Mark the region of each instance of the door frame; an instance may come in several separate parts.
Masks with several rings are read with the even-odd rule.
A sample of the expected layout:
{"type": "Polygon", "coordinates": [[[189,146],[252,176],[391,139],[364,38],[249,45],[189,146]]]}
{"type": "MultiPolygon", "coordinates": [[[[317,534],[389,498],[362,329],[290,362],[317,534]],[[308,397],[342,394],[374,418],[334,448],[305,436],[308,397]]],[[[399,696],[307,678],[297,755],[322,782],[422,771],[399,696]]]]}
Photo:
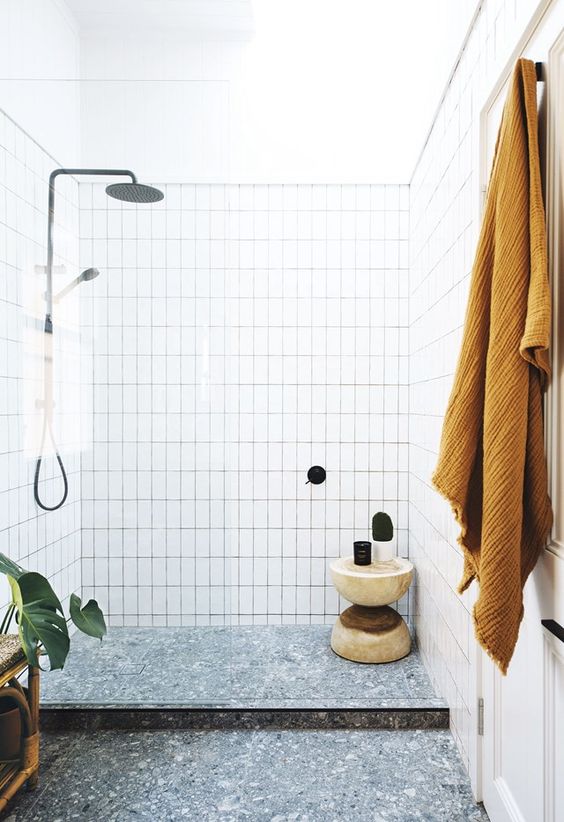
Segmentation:
{"type": "MultiPolygon", "coordinates": [[[[547,89],[547,149],[545,165],[548,258],[552,300],[551,359],[554,373],[557,365],[564,369],[564,318],[559,316],[564,306],[564,199],[562,194],[564,183],[564,158],[557,162],[557,154],[564,151],[564,27],[549,49],[549,78],[555,78],[555,83],[547,89]]],[[[553,380],[548,388],[545,406],[546,432],[546,447],[550,490],[554,513],[553,527],[542,560],[545,572],[555,583],[562,580],[562,574],[556,573],[556,565],[564,560],[564,535],[563,531],[564,509],[564,469],[562,457],[564,453],[564,427],[562,420],[564,413],[564,400],[562,396],[563,379],[559,392],[553,380]]],[[[558,666],[564,666],[564,643],[544,629],[543,714],[543,782],[544,810],[546,822],[556,822],[555,793],[555,731],[553,719],[558,696],[555,686],[558,666]]],[[[552,617],[564,625],[564,590],[553,586],[552,617]]]]}

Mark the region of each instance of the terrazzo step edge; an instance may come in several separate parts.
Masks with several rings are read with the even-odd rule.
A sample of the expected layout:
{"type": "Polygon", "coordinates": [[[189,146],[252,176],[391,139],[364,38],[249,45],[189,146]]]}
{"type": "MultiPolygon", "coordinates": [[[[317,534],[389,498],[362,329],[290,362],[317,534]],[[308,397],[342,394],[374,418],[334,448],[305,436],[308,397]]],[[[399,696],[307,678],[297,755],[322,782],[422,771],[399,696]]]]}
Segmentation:
{"type": "Polygon", "coordinates": [[[346,729],[400,730],[409,729],[444,729],[449,727],[449,708],[407,708],[312,710],[297,709],[263,710],[175,708],[104,709],[100,708],[58,708],[42,707],[40,714],[41,730],[51,731],[120,729],[125,730],[223,730],[346,729]]]}

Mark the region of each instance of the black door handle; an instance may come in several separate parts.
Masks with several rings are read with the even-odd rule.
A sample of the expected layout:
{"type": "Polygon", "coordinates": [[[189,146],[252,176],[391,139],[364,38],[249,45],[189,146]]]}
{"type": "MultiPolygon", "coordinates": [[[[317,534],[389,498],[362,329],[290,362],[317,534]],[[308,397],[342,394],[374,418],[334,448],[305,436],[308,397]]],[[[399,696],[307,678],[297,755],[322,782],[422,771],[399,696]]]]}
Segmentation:
{"type": "Polygon", "coordinates": [[[564,643],[564,628],[557,621],[550,619],[545,620],[541,620],[541,625],[545,628],[557,638],[564,643]]]}

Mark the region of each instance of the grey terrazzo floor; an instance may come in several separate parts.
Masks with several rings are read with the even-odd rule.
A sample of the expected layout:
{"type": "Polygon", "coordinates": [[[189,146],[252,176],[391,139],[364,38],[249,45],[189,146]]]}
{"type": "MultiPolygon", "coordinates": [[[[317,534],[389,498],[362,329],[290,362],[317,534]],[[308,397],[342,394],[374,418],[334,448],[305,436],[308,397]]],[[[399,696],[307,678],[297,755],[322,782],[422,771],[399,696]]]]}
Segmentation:
{"type": "Polygon", "coordinates": [[[339,657],[330,650],[330,625],[305,625],[301,626],[273,626],[158,628],[112,628],[102,643],[80,634],[73,637],[71,650],[64,670],[42,676],[42,704],[47,707],[64,706],[119,707],[123,706],[164,707],[186,706],[264,708],[443,708],[445,703],[435,694],[415,646],[409,656],[395,663],[376,665],[357,664],[339,657]]]}
{"type": "Polygon", "coordinates": [[[41,783],[37,791],[18,796],[7,815],[9,822],[62,822],[68,820],[123,822],[130,820],[174,820],[272,822],[378,822],[419,820],[453,822],[488,819],[484,811],[474,803],[466,775],[449,731],[316,731],[108,732],[44,735],[41,783]]]}

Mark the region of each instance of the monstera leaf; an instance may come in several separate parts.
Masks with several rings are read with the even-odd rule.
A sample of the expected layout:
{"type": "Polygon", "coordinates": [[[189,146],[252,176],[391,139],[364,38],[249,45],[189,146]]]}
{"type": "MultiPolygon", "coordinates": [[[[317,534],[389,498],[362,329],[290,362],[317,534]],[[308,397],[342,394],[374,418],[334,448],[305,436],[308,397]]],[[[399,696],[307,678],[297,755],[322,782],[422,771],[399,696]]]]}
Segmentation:
{"type": "MultiPolygon", "coordinates": [[[[17,617],[20,640],[27,659],[30,664],[39,667],[38,651],[42,650],[49,657],[51,670],[63,668],[69,649],[70,641],[66,620],[60,601],[47,580],[39,573],[26,571],[0,552],[0,572],[6,575],[12,591],[12,602],[8,607],[5,617],[0,628],[0,633],[8,631],[14,612],[17,617]]],[[[72,593],[70,600],[70,612],[73,623],[85,634],[101,639],[107,633],[104,617],[96,601],[90,599],[83,608],[79,597],[72,593]]]]}
{"type": "Polygon", "coordinates": [[[70,643],[67,626],[60,601],[46,579],[40,574],[33,572],[21,572],[17,578],[7,572],[7,576],[12,592],[12,597],[18,613],[18,631],[24,652],[29,663],[39,668],[38,653],[38,645],[42,645],[49,659],[52,670],[62,668],[68,654],[70,643]]]}
{"type": "Polygon", "coordinates": [[[88,635],[97,638],[101,640],[106,633],[106,626],[103,614],[96,601],[91,599],[87,602],[85,606],[81,608],[81,600],[74,592],[70,597],[70,615],[73,622],[79,630],[88,635]]]}

